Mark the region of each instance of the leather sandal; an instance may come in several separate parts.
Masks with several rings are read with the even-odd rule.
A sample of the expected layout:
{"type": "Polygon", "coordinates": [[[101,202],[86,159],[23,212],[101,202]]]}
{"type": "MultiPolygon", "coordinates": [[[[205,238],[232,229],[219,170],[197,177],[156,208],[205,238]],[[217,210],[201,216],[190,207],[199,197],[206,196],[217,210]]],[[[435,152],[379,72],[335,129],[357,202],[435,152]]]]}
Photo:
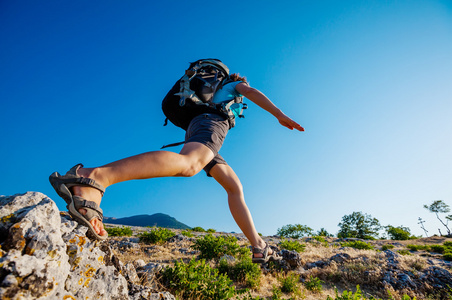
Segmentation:
{"type": "Polygon", "coordinates": [[[97,217],[101,222],[103,219],[103,212],[97,203],[85,199],[79,196],[73,195],[69,188],[76,186],[83,186],[95,188],[100,191],[103,197],[105,190],[103,186],[97,183],[92,179],[78,176],[76,171],[84,166],[82,164],[78,164],[73,167],[63,176],[56,172],[52,173],[49,178],[50,183],[60,197],[62,197],[67,204],[67,208],[72,218],[89,229],[87,235],[99,240],[104,240],[108,238],[108,234],[103,235],[99,235],[91,224],[90,221],[97,217]],[[86,209],[86,214],[82,215],[79,211],[79,209],[86,209]]]}
{"type": "Polygon", "coordinates": [[[262,248],[252,247],[253,256],[252,259],[253,264],[254,263],[266,263],[269,261],[279,261],[283,258],[282,257],[278,255],[274,250],[272,254],[268,254],[270,245],[266,241],[266,245],[263,250],[262,248]],[[259,253],[263,255],[263,257],[255,257],[254,254],[256,254],[259,253]]]}

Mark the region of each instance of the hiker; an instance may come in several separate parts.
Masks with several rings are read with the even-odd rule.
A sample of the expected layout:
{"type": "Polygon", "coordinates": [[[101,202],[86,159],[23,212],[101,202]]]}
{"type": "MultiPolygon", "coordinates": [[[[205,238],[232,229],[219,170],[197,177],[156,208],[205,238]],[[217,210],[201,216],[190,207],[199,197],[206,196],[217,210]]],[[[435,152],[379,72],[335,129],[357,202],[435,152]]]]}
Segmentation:
{"type": "MultiPolygon", "coordinates": [[[[109,237],[102,224],[103,214],[99,206],[105,189],[111,185],[128,180],[175,176],[191,177],[204,169],[208,176],[212,177],[227,191],[229,207],[234,219],[251,244],[253,251],[253,262],[260,263],[281,259],[258,234],[244,199],[243,189],[239,179],[233,170],[218,153],[230,128],[234,126],[236,116],[241,116],[241,96],[245,97],[276,117],[280,124],[292,130],[304,131],[304,128],[287,116],[279,109],[260,91],[250,86],[245,78],[235,74],[229,75],[229,70],[218,60],[200,60],[191,64],[191,68],[186,73],[173,87],[163,101],[162,108],[169,120],[186,131],[184,145],[179,153],[168,151],[153,151],[122,159],[96,168],[86,168],[81,164],[76,165],[63,176],[56,172],[50,175],[49,180],[56,191],[66,202],[70,214],[75,220],[89,228],[88,234],[96,239],[103,240],[109,237]],[[218,90],[210,91],[208,105],[193,104],[199,99],[193,100],[194,94],[191,88],[196,74],[203,72],[216,75],[201,78],[201,84],[208,80],[221,81],[218,90]],[[178,118],[170,114],[180,112],[178,118]]],[[[216,84],[207,84],[210,88],[216,84]]]]}

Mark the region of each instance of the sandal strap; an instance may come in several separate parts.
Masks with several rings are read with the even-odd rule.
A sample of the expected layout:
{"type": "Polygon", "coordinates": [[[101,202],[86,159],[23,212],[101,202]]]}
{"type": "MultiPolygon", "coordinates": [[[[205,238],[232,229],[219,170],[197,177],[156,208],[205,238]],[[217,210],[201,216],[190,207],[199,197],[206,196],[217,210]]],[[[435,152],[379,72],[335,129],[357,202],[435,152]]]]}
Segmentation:
{"type": "Polygon", "coordinates": [[[103,221],[103,211],[96,202],[87,200],[79,196],[73,196],[74,205],[77,210],[82,208],[87,210],[87,214],[85,215],[88,220],[89,221],[95,217],[98,217],[100,221],[103,221]],[[89,216],[88,217],[88,212],[91,212],[89,216]]]}
{"type": "Polygon", "coordinates": [[[264,249],[259,248],[255,247],[252,247],[252,252],[254,253],[258,253],[263,254],[264,259],[268,254],[269,246],[269,245],[266,241],[266,247],[265,245],[264,249]]]}
{"type": "Polygon", "coordinates": [[[78,169],[82,168],[83,164],[79,163],[70,169],[62,179],[60,176],[60,181],[65,184],[70,186],[79,185],[92,187],[100,191],[102,195],[102,197],[105,192],[105,187],[99,184],[94,180],[90,178],[82,177],[78,176],[77,173],[78,169]]]}

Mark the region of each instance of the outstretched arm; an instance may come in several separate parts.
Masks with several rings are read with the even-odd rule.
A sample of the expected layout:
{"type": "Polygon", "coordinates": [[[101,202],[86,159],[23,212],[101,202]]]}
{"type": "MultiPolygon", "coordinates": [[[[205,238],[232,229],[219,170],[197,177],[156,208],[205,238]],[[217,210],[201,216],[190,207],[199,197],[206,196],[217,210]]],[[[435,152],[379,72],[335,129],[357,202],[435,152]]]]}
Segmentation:
{"type": "Polygon", "coordinates": [[[256,89],[251,87],[245,83],[241,83],[236,86],[236,90],[241,94],[262,108],[270,113],[277,118],[280,124],[292,130],[296,129],[300,131],[304,131],[304,128],[290,118],[286,115],[267,98],[263,93],[256,89]]]}

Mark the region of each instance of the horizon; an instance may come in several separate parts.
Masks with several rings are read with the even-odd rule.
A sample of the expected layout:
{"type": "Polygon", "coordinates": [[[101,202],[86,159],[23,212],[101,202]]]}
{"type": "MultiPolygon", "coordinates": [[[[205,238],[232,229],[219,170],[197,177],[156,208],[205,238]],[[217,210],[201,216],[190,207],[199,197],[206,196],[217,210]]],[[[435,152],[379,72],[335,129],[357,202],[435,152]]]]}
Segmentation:
{"type": "MultiPolygon", "coordinates": [[[[0,123],[2,171],[0,175],[0,194],[11,195],[28,191],[39,191],[49,196],[63,212],[66,204],[49,185],[48,176],[53,172],[64,173],[79,161],[88,167],[99,166],[126,157],[158,149],[163,145],[183,140],[184,132],[172,125],[163,127],[162,99],[192,61],[205,57],[218,57],[231,71],[247,77],[251,85],[262,91],[283,111],[305,128],[306,132],[294,132],[280,126],[275,118],[246,99],[248,106],[245,115],[229,133],[220,153],[236,172],[244,186],[245,198],[258,232],[269,236],[286,224],[304,224],[318,231],[322,227],[334,235],[343,216],[358,210],[378,219],[382,225],[407,226],[414,235],[425,235],[417,223],[420,216],[431,235],[438,233],[439,220],[422,206],[440,199],[452,207],[452,84],[452,2],[446,0],[384,1],[291,1],[276,3],[258,1],[204,4],[200,1],[152,2],[140,0],[129,3],[118,1],[24,1],[0,1],[0,37],[4,45],[0,49],[0,96],[2,108],[0,123]],[[204,26],[189,27],[186,19],[201,15],[204,26]],[[219,30],[218,20],[230,20],[219,30]]],[[[120,218],[145,212],[168,214],[183,223],[229,232],[240,232],[229,211],[226,192],[202,171],[192,178],[159,178],[126,182],[109,187],[101,204],[104,214],[120,218]]]]}

